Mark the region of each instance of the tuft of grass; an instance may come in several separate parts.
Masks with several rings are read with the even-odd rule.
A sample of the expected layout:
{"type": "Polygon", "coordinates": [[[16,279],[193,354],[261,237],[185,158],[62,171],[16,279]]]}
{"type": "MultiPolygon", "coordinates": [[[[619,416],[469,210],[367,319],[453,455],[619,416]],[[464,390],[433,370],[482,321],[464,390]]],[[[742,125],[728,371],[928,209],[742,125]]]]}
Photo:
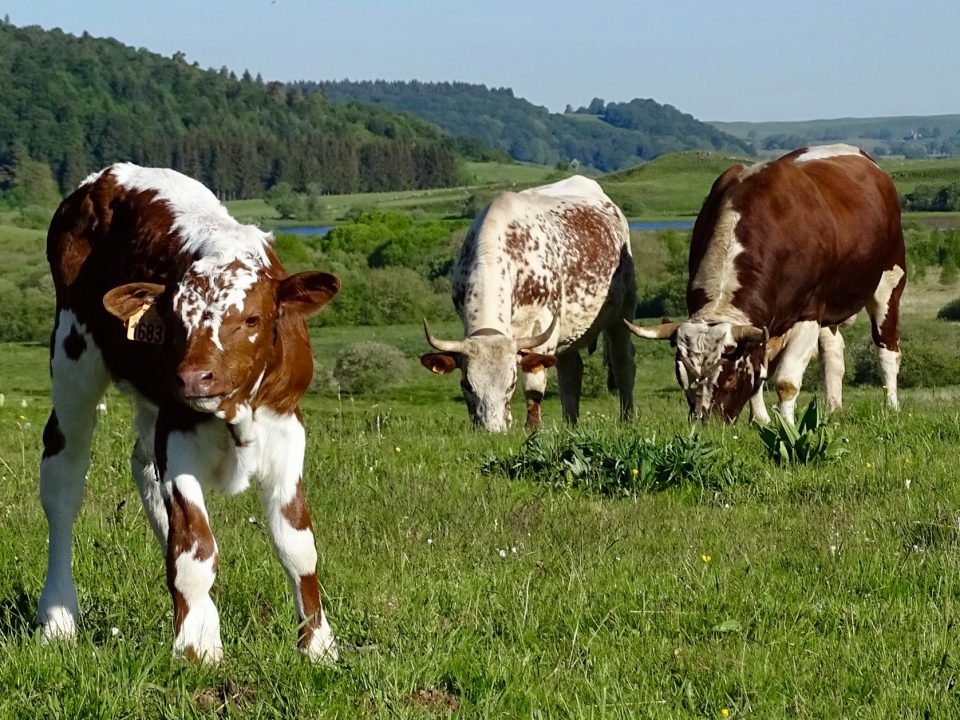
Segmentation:
{"type": "Polygon", "coordinates": [[[717,488],[746,482],[746,474],[741,463],[725,452],[721,446],[701,437],[694,427],[685,435],[679,434],[665,440],[627,435],[611,435],[595,431],[571,432],[548,436],[538,432],[528,437],[519,453],[488,461],[483,468],[484,473],[499,472],[511,477],[530,480],[564,488],[576,488],[607,496],[631,496],[686,485],[717,488]]]}
{"type": "Polygon", "coordinates": [[[834,436],[833,429],[827,424],[825,416],[821,414],[815,395],[800,418],[796,427],[787,422],[779,412],[774,410],[771,422],[767,425],[758,426],[759,435],[768,457],[777,464],[806,464],[839,457],[846,450],[834,436]]]}

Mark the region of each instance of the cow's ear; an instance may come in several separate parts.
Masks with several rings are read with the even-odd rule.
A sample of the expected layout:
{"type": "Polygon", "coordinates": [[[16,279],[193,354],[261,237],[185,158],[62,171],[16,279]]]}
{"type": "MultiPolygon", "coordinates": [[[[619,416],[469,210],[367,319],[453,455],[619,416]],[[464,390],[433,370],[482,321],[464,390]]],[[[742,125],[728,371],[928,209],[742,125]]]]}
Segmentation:
{"type": "Polygon", "coordinates": [[[165,286],[161,284],[140,282],[142,283],[131,283],[119,286],[106,293],[103,298],[103,305],[108,312],[122,321],[126,321],[135,314],[146,304],[155,304],[165,290],[165,286]]]}
{"type": "Polygon", "coordinates": [[[340,279],[329,273],[314,271],[308,271],[295,274],[286,278],[281,281],[277,291],[277,302],[284,310],[306,316],[310,315],[323,307],[336,295],[340,288],[340,279]]]}
{"type": "Polygon", "coordinates": [[[556,356],[536,353],[523,349],[520,353],[519,367],[526,373],[537,373],[554,366],[557,362],[556,356]]]}
{"type": "Polygon", "coordinates": [[[440,374],[447,374],[454,371],[459,365],[459,359],[457,353],[447,353],[439,352],[437,353],[428,353],[421,356],[420,360],[422,365],[433,373],[440,374]]]}

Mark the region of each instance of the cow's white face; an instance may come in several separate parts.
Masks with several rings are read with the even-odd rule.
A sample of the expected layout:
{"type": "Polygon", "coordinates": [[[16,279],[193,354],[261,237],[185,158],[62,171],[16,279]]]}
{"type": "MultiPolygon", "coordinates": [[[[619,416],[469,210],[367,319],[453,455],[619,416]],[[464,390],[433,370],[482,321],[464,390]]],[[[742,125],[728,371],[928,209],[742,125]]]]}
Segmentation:
{"type": "Polygon", "coordinates": [[[732,323],[708,323],[686,322],[679,325],[676,334],[676,373],[678,381],[686,396],[692,418],[705,419],[712,415],[729,422],[736,420],[751,395],[760,387],[765,375],[765,342],[754,339],[743,339],[738,342],[733,335],[732,323]]]}
{"type": "Polygon", "coordinates": [[[456,352],[427,353],[421,357],[421,363],[435,373],[444,374],[459,368],[462,374],[461,386],[474,427],[492,432],[504,432],[512,425],[512,416],[510,405],[517,381],[518,367],[526,372],[539,372],[557,363],[554,356],[534,353],[519,347],[516,341],[503,335],[485,335],[464,339],[456,352]]]}

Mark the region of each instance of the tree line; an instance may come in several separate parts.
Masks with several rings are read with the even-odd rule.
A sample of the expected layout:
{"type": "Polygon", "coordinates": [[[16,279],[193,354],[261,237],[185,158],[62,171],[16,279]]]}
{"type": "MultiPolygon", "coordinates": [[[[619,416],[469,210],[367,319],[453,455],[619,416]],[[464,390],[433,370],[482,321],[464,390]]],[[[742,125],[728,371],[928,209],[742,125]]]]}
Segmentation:
{"type": "Polygon", "coordinates": [[[126,46],[117,41],[33,27],[18,28],[5,19],[0,28],[0,189],[9,190],[17,164],[27,159],[48,165],[61,192],[68,192],[90,173],[120,159],[150,166],[172,167],[200,180],[224,199],[258,196],[280,181],[302,191],[310,185],[325,194],[451,186],[458,178],[460,157],[455,141],[437,128],[414,117],[354,103],[335,104],[319,93],[304,93],[300,88],[228,70],[204,70],[178,53],[172,59],[126,46]]]}

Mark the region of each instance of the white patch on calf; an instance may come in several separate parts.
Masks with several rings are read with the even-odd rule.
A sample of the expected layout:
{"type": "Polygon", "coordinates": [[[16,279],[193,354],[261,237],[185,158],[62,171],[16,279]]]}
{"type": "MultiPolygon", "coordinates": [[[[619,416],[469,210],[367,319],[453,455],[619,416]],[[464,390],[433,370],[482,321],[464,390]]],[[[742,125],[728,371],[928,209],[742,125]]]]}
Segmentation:
{"type": "Polygon", "coordinates": [[[879,283],[871,299],[867,302],[866,308],[878,329],[882,326],[887,314],[890,298],[893,291],[905,274],[904,269],[897,265],[890,269],[883,272],[879,283]]]}
{"type": "Polygon", "coordinates": [[[329,625],[323,612],[319,627],[314,629],[308,646],[302,650],[303,654],[312,660],[331,664],[337,661],[338,655],[335,638],[329,625]]]}
{"type": "Polygon", "coordinates": [[[811,147],[796,158],[795,162],[800,163],[816,160],[820,160],[843,156],[860,156],[868,159],[863,154],[860,148],[848,144],[840,143],[835,144],[825,145],[811,147]]]}
{"type": "Polygon", "coordinates": [[[223,319],[232,309],[242,313],[247,293],[261,277],[252,258],[246,258],[247,262],[239,267],[228,268],[219,263],[218,258],[203,258],[193,264],[179,285],[173,300],[174,308],[181,318],[189,336],[194,334],[198,329],[210,329],[212,342],[222,351],[223,347],[220,337],[220,330],[223,319]]]}
{"type": "Polygon", "coordinates": [[[899,408],[897,384],[897,378],[900,365],[901,354],[882,347],[878,349],[879,363],[884,382],[888,406],[895,410],[899,408]]]}
{"type": "Polygon", "coordinates": [[[294,497],[297,485],[301,478],[306,439],[303,425],[294,414],[281,415],[265,407],[256,409],[254,417],[254,427],[256,434],[256,444],[259,448],[256,471],[265,505],[275,505],[279,508],[286,506],[294,497]]]}
{"type": "Polygon", "coordinates": [[[204,560],[198,560],[196,556],[197,544],[176,558],[175,565],[174,587],[181,593],[186,604],[186,614],[179,632],[174,640],[173,651],[176,656],[182,656],[190,646],[201,660],[215,664],[221,662],[223,651],[220,636],[220,619],[215,605],[208,594],[215,578],[216,548],[212,555],[204,560]]]}

